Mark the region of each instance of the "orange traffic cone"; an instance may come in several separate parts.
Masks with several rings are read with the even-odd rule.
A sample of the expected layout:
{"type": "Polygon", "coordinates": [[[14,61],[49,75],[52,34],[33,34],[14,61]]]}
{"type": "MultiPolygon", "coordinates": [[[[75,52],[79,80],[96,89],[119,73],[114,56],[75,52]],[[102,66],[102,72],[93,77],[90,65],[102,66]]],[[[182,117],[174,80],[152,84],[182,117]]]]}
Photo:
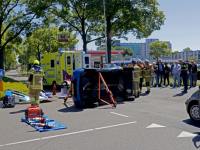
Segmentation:
{"type": "Polygon", "coordinates": [[[53,95],[56,95],[56,85],[54,83],[53,90],[53,95]]]}

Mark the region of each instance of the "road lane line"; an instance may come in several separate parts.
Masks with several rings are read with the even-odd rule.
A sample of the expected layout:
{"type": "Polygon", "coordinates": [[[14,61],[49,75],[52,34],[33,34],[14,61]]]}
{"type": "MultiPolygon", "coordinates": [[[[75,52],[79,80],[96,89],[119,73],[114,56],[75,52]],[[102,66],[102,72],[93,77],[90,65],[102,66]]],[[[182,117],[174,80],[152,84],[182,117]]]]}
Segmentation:
{"type": "Polygon", "coordinates": [[[40,138],[33,139],[29,140],[22,141],[11,143],[0,145],[0,147],[2,147],[7,146],[20,144],[25,143],[31,142],[44,140],[47,139],[60,137],[65,136],[77,134],[82,133],[88,132],[96,130],[104,129],[114,127],[126,125],[132,124],[137,122],[135,120],[134,122],[130,122],[121,124],[119,124],[108,126],[98,128],[85,130],[79,131],[68,133],[62,134],[51,136],[40,138]]]}
{"type": "Polygon", "coordinates": [[[108,126],[97,128],[94,129],[96,130],[104,129],[108,128],[120,126],[131,124],[136,123],[136,121],[132,122],[131,122],[120,124],[108,126]]]}
{"type": "Polygon", "coordinates": [[[19,144],[24,143],[35,141],[41,140],[41,138],[36,138],[38,139],[35,139],[23,141],[11,143],[2,145],[0,145],[0,147],[6,146],[19,144]]]}
{"type": "Polygon", "coordinates": [[[125,117],[130,117],[128,116],[117,113],[113,112],[109,112],[113,114],[114,114],[125,117]]]}
{"type": "Polygon", "coordinates": [[[90,129],[86,130],[80,131],[69,133],[63,134],[52,136],[40,138],[43,140],[44,139],[48,139],[58,137],[70,135],[81,133],[92,131],[95,129],[90,129]]]}

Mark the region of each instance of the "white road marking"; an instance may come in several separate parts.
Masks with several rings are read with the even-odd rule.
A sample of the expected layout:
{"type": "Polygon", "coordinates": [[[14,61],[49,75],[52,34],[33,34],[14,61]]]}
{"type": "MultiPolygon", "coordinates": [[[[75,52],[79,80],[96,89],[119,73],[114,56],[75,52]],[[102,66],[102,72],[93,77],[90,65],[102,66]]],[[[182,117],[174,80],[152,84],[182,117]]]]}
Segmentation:
{"type": "Polygon", "coordinates": [[[109,112],[113,114],[114,114],[125,117],[130,117],[128,116],[117,113],[113,112],[109,112]]]}
{"type": "Polygon", "coordinates": [[[41,138],[37,138],[37,139],[28,140],[24,141],[16,142],[3,145],[0,145],[0,147],[11,145],[14,145],[24,143],[35,141],[41,140],[41,138]]]}
{"type": "Polygon", "coordinates": [[[43,140],[44,139],[48,139],[58,137],[70,135],[81,133],[92,131],[95,129],[90,129],[88,130],[79,131],[75,132],[69,133],[57,135],[53,136],[46,137],[40,138],[43,140]]]}
{"type": "Polygon", "coordinates": [[[164,126],[153,123],[153,124],[150,125],[145,128],[154,128],[167,127],[165,126],[164,126]]]}
{"type": "Polygon", "coordinates": [[[197,134],[195,134],[183,131],[178,137],[191,137],[200,136],[197,134]]]}
{"type": "Polygon", "coordinates": [[[15,145],[25,143],[36,141],[48,139],[53,138],[65,136],[77,134],[81,133],[88,132],[96,130],[104,129],[107,128],[120,126],[125,125],[136,123],[136,121],[132,122],[131,122],[120,124],[108,126],[98,128],[85,130],[74,132],[63,134],[62,134],[51,136],[40,138],[33,139],[24,141],[17,142],[11,143],[0,145],[0,147],[8,146],[11,145],[15,145]]]}
{"type": "Polygon", "coordinates": [[[132,122],[131,122],[120,124],[108,126],[97,128],[94,129],[97,130],[108,128],[120,126],[131,124],[136,123],[136,121],[132,122]]]}

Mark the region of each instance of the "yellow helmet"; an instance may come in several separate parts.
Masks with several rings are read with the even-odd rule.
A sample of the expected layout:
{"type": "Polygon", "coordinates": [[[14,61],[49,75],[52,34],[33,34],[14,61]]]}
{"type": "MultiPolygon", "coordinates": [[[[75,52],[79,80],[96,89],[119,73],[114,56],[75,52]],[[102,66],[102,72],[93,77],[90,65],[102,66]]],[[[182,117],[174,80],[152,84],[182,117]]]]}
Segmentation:
{"type": "Polygon", "coordinates": [[[33,63],[33,65],[39,65],[39,61],[38,60],[34,60],[33,63]]]}
{"type": "Polygon", "coordinates": [[[128,64],[129,67],[131,64],[128,64]]]}

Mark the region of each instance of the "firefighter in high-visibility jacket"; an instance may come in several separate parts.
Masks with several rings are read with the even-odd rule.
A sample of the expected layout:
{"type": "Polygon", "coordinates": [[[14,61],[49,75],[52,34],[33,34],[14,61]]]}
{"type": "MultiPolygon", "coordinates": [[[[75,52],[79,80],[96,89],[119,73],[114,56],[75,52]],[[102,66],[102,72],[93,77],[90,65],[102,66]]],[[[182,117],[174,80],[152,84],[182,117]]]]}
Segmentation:
{"type": "Polygon", "coordinates": [[[137,65],[140,69],[140,80],[139,84],[140,90],[140,94],[142,91],[142,86],[144,75],[144,66],[140,63],[142,63],[140,59],[137,61],[137,65]]]}
{"type": "Polygon", "coordinates": [[[134,68],[133,73],[133,78],[134,90],[134,94],[135,98],[138,98],[140,93],[139,83],[140,75],[140,69],[136,64],[136,60],[135,62],[133,59],[132,64],[134,68]]]}
{"type": "Polygon", "coordinates": [[[150,83],[152,79],[153,74],[153,70],[154,70],[152,65],[148,63],[150,62],[146,59],[145,61],[145,65],[146,65],[144,69],[144,75],[146,82],[147,89],[146,93],[149,94],[150,92],[150,83]]]}
{"type": "Polygon", "coordinates": [[[43,90],[43,82],[44,72],[42,68],[42,67],[39,66],[39,61],[37,60],[36,59],[33,63],[33,68],[30,69],[29,72],[28,80],[27,85],[29,88],[29,93],[30,101],[31,105],[39,106],[39,102],[40,104],[39,98],[41,90],[43,90]]]}

